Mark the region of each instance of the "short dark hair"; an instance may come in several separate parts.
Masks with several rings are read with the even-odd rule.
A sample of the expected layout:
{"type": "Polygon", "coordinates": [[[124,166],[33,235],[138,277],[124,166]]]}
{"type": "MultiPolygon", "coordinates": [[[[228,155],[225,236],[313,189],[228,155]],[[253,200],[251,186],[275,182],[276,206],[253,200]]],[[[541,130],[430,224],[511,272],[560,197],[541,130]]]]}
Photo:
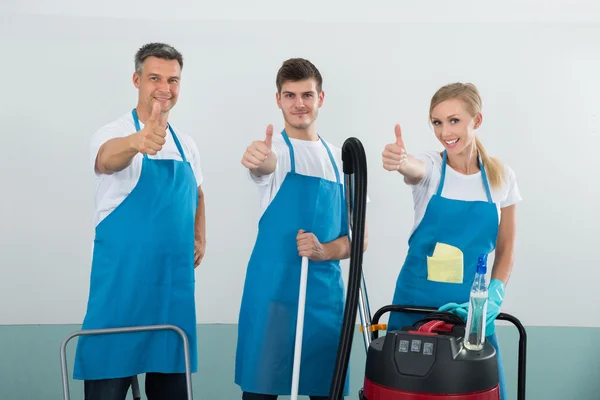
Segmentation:
{"type": "Polygon", "coordinates": [[[146,44],[138,50],[135,56],[135,72],[141,73],[144,62],[148,57],[154,57],[166,60],[177,60],[182,70],[183,68],[183,55],[172,46],[167,44],[154,42],[146,44]]]}
{"type": "Polygon", "coordinates": [[[292,58],[284,61],[277,74],[276,80],[276,84],[278,92],[281,93],[281,89],[284,83],[288,81],[299,81],[309,79],[316,79],[317,91],[321,93],[323,80],[319,70],[308,60],[301,58],[292,58]]]}

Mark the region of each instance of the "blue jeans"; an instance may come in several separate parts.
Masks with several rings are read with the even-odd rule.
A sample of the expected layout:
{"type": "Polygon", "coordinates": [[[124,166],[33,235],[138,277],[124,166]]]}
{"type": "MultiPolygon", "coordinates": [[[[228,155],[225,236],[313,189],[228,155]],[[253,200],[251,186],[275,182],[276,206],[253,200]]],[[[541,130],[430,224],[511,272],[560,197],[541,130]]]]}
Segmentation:
{"type": "MultiPolygon", "coordinates": [[[[148,400],[187,400],[186,381],[185,374],[173,374],[147,373],[145,379],[145,392],[148,400]]],[[[85,381],[84,386],[85,400],[125,400],[132,382],[132,377],[123,378],[96,380],[85,381]]]]}

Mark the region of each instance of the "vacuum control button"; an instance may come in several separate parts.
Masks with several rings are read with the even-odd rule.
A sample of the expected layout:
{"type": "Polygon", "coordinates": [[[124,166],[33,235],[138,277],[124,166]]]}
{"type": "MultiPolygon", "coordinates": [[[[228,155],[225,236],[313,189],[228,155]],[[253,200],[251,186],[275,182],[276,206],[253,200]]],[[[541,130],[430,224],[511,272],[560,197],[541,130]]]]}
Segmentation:
{"type": "Polygon", "coordinates": [[[399,352],[402,352],[407,353],[409,348],[409,341],[407,340],[400,340],[399,347],[399,352]]]}
{"type": "Polygon", "coordinates": [[[426,355],[433,355],[433,343],[425,342],[423,348],[423,354],[426,355]]]}
{"type": "Polygon", "coordinates": [[[421,344],[421,340],[412,340],[411,349],[412,352],[420,352],[421,344]]]}

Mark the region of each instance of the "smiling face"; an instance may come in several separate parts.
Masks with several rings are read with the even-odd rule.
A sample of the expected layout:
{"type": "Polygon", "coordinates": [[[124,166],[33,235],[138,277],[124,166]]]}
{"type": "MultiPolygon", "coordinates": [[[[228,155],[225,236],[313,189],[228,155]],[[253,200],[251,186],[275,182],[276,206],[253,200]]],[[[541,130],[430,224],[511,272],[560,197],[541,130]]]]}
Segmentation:
{"type": "Polygon", "coordinates": [[[166,113],[170,111],[177,102],[179,93],[181,73],[181,68],[178,60],[167,60],[155,57],[148,57],[144,62],[141,72],[135,72],[133,79],[135,87],[139,89],[138,100],[140,105],[142,106],[150,113],[155,102],[159,102],[161,106],[161,112],[166,113]]]}
{"type": "Polygon", "coordinates": [[[466,152],[471,152],[475,147],[475,131],[480,125],[482,121],[482,117],[481,113],[477,113],[473,116],[465,102],[458,98],[451,98],[438,104],[431,110],[431,122],[434,128],[435,135],[442,144],[449,154],[459,154],[466,150],[466,152]]]}
{"type": "Polygon", "coordinates": [[[278,106],[282,111],[285,121],[291,126],[296,129],[305,130],[309,128],[317,118],[319,109],[323,105],[324,91],[318,91],[316,79],[306,79],[299,81],[287,81],[282,84],[280,93],[277,93],[277,102],[278,106]]]}

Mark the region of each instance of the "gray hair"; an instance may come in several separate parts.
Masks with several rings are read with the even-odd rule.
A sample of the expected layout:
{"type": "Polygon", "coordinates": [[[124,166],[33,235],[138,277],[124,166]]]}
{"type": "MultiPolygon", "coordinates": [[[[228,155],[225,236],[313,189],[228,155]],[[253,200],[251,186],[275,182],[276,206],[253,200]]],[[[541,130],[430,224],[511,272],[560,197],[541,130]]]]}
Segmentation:
{"type": "Polygon", "coordinates": [[[177,60],[182,70],[183,66],[183,59],[182,54],[173,47],[167,44],[161,43],[148,43],[141,47],[137,52],[135,56],[135,71],[139,74],[141,74],[144,62],[149,57],[154,57],[166,60],[177,60]]]}

